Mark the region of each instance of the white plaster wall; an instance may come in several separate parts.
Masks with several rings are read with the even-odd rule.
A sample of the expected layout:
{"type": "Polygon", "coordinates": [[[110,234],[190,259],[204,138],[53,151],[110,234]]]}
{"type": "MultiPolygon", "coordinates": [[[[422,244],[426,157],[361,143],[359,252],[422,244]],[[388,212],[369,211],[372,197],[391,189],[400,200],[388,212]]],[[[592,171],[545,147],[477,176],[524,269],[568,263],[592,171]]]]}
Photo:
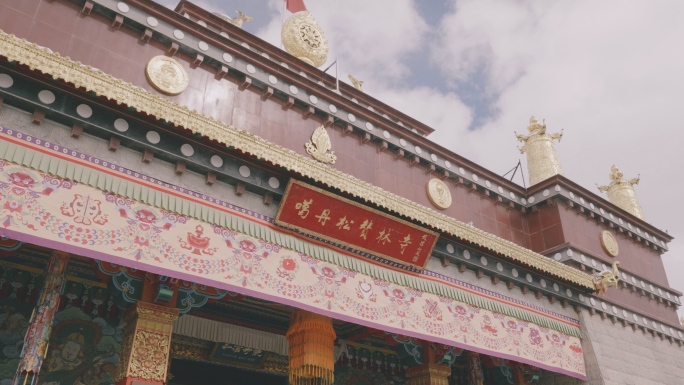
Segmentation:
{"type": "Polygon", "coordinates": [[[582,325],[583,341],[588,378],[586,384],[595,385],[646,385],[654,384],[677,385],[684,384],[684,347],[680,347],[675,343],[670,343],[667,339],[663,340],[639,329],[634,331],[631,326],[623,327],[621,323],[613,323],[607,318],[603,321],[599,315],[592,316],[586,311],[582,311],[580,315],[580,321],[582,325]]]}
{"type": "Polygon", "coordinates": [[[582,381],[563,375],[544,371],[538,385],[653,385],[657,384],[670,385],[679,385],[684,384],[684,348],[638,329],[634,331],[631,326],[623,327],[621,323],[613,323],[607,318],[603,321],[599,315],[590,315],[588,311],[582,311],[579,316],[581,321],[583,338],[582,343],[584,352],[587,375],[587,381],[582,381]]]}

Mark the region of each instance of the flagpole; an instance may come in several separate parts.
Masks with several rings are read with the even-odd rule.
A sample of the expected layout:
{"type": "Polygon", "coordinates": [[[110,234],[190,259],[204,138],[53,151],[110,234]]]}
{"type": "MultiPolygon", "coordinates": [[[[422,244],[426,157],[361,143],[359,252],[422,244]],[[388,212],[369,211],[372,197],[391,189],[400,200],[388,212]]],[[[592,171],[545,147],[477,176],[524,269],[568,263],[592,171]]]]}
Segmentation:
{"type": "Polygon", "coordinates": [[[286,0],[284,1],[283,2],[283,6],[281,22],[281,27],[284,24],[286,11],[287,9],[287,0],[286,0]]]}
{"type": "MultiPolygon", "coordinates": [[[[281,21],[281,31],[284,24],[286,12],[287,10],[287,0],[285,0],[284,2],[283,0],[283,5],[281,21]]],[[[285,50],[284,46],[281,38],[281,49],[284,50],[285,50]]]]}
{"type": "Polygon", "coordinates": [[[339,94],[339,64],[337,56],[335,60],[335,61],[323,70],[324,73],[328,73],[326,72],[334,65],[335,65],[336,71],[336,89],[338,92],[339,94]]]}

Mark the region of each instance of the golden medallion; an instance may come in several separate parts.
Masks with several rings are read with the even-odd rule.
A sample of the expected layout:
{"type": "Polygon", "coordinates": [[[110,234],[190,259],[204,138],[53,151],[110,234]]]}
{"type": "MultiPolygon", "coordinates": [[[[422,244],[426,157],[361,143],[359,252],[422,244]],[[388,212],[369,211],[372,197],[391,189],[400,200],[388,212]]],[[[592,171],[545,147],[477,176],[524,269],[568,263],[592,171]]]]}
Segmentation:
{"type": "Polygon", "coordinates": [[[428,197],[432,204],[441,209],[447,209],[452,204],[452,199],[450,191],[446,183],[439,179],[433,178],[428,182],[427,187],[427,193],[428,197]]]}
{"type": "Polygon", "coordinates": [[[619,251],[617,242],[615,238],[611,232],[604,229],[601,233],[600,238],[601,244],[603,248],[610,256],[615,257],[617,256],[619,251]]]}
{"type": "Polygon", "coordinates": [[[146,67],[146,76],[149,83],[157,90],[168,95],[177,95],[184,91],[188,85],[189,79],[187,73],[181,64],[172,58],[163,55],[159,55],[152,58],[148,63],[146,67]]]}
{"type": "Polygon", "coordinates": [[[318,67],[322,66],[327,61],[328,49],[328,42],[321,27],[318,24],[311,13],[307,11],[302,11],[294,14],[284,21],[281,30],[281,35],[283,46],[287,52],[311,65],[318,67]]]}

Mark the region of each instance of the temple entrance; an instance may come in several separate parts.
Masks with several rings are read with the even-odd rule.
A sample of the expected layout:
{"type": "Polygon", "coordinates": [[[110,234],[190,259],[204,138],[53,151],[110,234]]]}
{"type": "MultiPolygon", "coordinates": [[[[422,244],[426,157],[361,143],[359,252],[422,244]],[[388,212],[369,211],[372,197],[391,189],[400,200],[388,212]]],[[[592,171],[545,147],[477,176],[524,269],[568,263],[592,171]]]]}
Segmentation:
{"type": "Polygon", "coordinates": [[[260,372],[251,370],[244,368],[238,368],[218,364],[198,362],[184,359],[172,359],[168,385],[195,385],[199,384],[206,385],[259,385],[263,384],[274,385],[288,385],[288,379],[286,375],[279,375],[260,372]]]}
{"type": "MultiPolygon", "coordinates": [[[[73,384],[116,385],[122,355],[162,373],[168,368],[167,385],[221,384],[226,385],[289,384],[291,372],[290,345],[286,335],[292,328],[294,313],[300,312],[294,307],[192,283],[153,275],[142,271],[97,261],[89,258],[73,256],[62,273],[64,278],[48,349],[39,383],[69,385],[73,384]],[[128,336],[145,334],[147,330],[157,331],[154,339],[143,340],[131,351],[126,348],[128,336]],[[170,362],[153,345],[165,339],[170,345],[168,351],[170,362]],[[151,309],[154,318],[146,316],[151,309]],[[172,315],[164,321],[164,314],[172,315]]],[[[327,319],[335,336],[327,340],[328,348],[319,351],[319,356],[326,356],[337,385],[403,385],[436,377],[445,385],[469,385],[472,377],[480,378],[487,384],[525,384],[538,382],[542,370],[519,363],[335,319],[327,319]]],[[[0,309],[0,319],[4,319],[2,349],[7,366],[16,364],[25,334],[44,274],[50,261],[55,260],[54,253],[38,248],[27,247],[14,251],[0,263],[0,309]],[[21,259],[34,262],[31,266],[20,264],[21,259]]],[[[15,370],[13,366],[7,370],[6,378],[15,370]]]]}

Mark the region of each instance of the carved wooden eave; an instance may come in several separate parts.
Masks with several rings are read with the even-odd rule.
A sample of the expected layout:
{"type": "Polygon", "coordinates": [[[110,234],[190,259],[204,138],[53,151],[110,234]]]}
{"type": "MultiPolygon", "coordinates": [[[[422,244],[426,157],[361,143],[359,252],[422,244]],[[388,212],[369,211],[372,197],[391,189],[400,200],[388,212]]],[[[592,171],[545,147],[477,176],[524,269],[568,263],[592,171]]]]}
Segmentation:
{"type": "Polygon", "coordinates": [[[0,32],[0,55],[24,65],[83,89],[155,117],[186,128],[194,133],[222,143],[312,179],[320,183],[361,198],[373,204],[484,248],[591,290],[595,288],[590,275],[531,251],[523,247],[473,227],[402,197],[396,195],[283,147],[182,106],[95,69],[77,62],[15,36],[0,32]]]}

